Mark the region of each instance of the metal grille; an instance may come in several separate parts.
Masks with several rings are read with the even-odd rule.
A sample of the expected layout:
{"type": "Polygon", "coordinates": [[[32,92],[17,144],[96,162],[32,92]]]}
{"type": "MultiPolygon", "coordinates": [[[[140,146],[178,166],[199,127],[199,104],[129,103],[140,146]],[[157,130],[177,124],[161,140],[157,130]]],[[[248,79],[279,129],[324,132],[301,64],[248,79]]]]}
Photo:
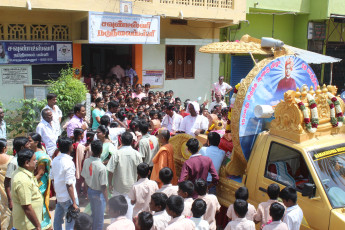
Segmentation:
{"type": "Polygon", "coordinates": [[[204,2],[206,1],[203,0],[192,0],[192,5],[197,6],[204,6],[204,2]]]}
{"type": "Polygon", "coordinates": [[[27,40],[27,36],[26,32],[27,32],[25,24],[9,24],[8,27],[8,40],[27,40]]]}
{"type": "Polygon", "coordinates": [[[48,26],[46,25],[31,25],[30,28],[30,39],[33,40],[49,40],[48,26]]]}
{"type": "Polygon", "coordinates": [[[52,40],[58,41],[62,41],[69,40],[69,27],[66,25],[53,25],[52,28],[52,40]]]}
{"type": "Polygon", "coordinates": [[[221,0],[221,6],[219,7],[224,8],[233,8],[233,0],[221,0]]]}
{"type": "Polygon", "coordinates": [[[175,4],[185,5],[189,5],[189,0],[175,0],[175,4]]]}

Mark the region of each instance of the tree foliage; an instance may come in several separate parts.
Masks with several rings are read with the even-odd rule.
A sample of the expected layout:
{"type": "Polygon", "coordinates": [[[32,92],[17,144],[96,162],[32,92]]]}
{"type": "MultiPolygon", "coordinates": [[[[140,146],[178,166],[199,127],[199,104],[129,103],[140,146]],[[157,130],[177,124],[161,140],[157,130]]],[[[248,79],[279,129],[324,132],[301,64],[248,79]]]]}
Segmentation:
{"type": "Polygon", "coordinates": [[[71,67],[67,69],[62,69],[60,72],[60,77],[56,81],[52,80],[48,80],[46,84],[50,85],[49,90],[50,93],[55,93],[57,96],[57,104],[62,112],[64,117],[66,117],[69,111],[73,110],[74,106],[78,103],[85,101],[86,97],[87,89],[85,85],[79,80],[74,77],[74,73],[75,69],[71,67]]]}
{"type": "MultiPolygon", "coordinates": [[[[77,103],[83,102],[86,98],[87,89],[85,85],[79,80],[74,77],[74,68],[61,69],[59,78],[56,80],[48,80],[47,83],[49,86],[49,92],[57,94],[57,104],[61,110],[65,118],[68,114],[68,112],[72,110],[77,103]]],[[[11,136],[25,135],[29,132],[34,132],[40,120],[42,110],[47,103],[46,100],[39,101],[36,99],[23,99],[21,100],[11,102],[18,104],[17,109],[13,110],[8,110],[6,114],[5,121],[6,119],[8,133],[11,133],[11,136]]]]}
{"type": "Polygon", "coordinates": [[[11,103],[16,103],[19,105],[17,110],[8,110],[6,114],[7,131],[13,135],[13,136],[17,136],[22,134],[24,135],[30,132],[34,132],[37,126],[40,121],[41,111],[47,103],[46,100],[39,101],[36,99],[22,99],[18,101],[14,101],[11,103]]]}

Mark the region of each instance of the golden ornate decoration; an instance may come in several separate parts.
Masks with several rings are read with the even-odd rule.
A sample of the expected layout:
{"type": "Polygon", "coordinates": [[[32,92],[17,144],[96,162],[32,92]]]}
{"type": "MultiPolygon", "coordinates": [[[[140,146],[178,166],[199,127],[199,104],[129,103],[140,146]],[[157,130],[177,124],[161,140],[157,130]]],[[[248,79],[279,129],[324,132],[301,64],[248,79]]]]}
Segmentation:
{"type": "Polygon", "coordinates": [[[234,54],[246,54],[250,53],[252,54],[269,55],[273,55],[276,57],[284,55],[291,55],[295,53],[284,46],[280,49],[275,50],[274,48],[261,48],[261,40],[250,36],[247,34],[242,37],[240,41],[230,42],[217,42],[213,43],[203,46],[199,49],[199,52],[207,53],[211,53],[234,54]]]}
{"type": "MultiPolygon", "coordinates": [[[[193,136],[186,134],[179,134],[169,139],[169,143],[173,146],[174,153],[174,157],[176,172],[177,176],[179,176],[181,171],[181,168],[184,162],[189,158],[191,154],[187,149],[186,144],[189,139],[194,138],[193,136]]],[[[199,150],[202,146],[202,142],[198,139],[200,138],[196,137],[199,141],[199,150]]]]}
{"type": "Polygon", "coordinates": [[[238,90],[234,106],[232,109],[231,126],[231,130],[233,141],[233,146],[234,146],[230,162],[226,166],[224,169],[227,175],[242,175],[247,166],[247,162],[243,155],[240,143],[239,137],[239,133],[240,117],[243,105],[247,91],[251,83],[260,71],[269,63],[274,59],[272,56],[271,58],[267,58],[257,63],[254,67],[249,73],[242,81],[238,90]]]}
{"type": "MultiPolygon", "coordinates": [[[[330,121],[330,108],[328,102],[329,99],[327,93],[329,92],[336,96],[337,90],[336,86],[330,86],[322,85],[322,90],[319,85],[314,92],[313,87],[308,88],[303,86],[302,93],[297,87],[296,91],[289,90],[284,95],[284,101],[282,101],[275,107],[275,111],[274,113],[275,119],[271,122],[270,133],[276,135],[286,138],[295,142],[302,142],[321,135],[329,135],[334,133],[345,132],[345,127],[333,127],[330,121]],[[319,123],[315,133],[308,132],[304,123],[303,113],[299,108],[298,103],[295,99],[301,100],[305,106],[310,117],[311,117],[311,113],[307,99],[307,94],[314,95],[317,108],[319,123]]],[[[341,107],[342,111],[344,111],[344,101],[339,97],[337,97],[341,107]]]]}

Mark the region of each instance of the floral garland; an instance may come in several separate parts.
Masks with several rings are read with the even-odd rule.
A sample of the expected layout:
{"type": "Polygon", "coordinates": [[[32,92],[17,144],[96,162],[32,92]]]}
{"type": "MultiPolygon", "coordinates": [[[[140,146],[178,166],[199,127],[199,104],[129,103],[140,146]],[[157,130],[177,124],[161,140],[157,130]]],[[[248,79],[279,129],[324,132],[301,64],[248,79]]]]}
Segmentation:
{"type": "Polygon", "coordinates": [[[317,129],[319,122],[317,109],[317,105],[313,96],[309,94],[307,96],[309,107],[311,111],[311,120],[309,117],[306,107],[303,102],[297,99],[296,100],[298,103],[299,109],[302,111],[304,119],[304,122],[308,132],[313,133],[315,133],[317,129]]]}
{"type": "Polygon", "coordinates": [[[330,110],[331,123],[333,126],[334,127],[340,127],[343,125],[344,119],[343,113],[340,106],[340,102],[338,100],[334,95],[329,92],[327,93],[329,100],[327,100],[330,107],[331,111],[330,110]]]}

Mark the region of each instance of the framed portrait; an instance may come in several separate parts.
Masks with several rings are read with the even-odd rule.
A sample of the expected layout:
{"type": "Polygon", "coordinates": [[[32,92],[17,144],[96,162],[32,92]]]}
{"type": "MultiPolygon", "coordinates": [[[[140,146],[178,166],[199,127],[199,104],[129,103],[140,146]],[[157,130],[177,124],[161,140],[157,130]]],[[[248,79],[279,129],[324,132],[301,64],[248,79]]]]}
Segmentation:
{"type": "Polygon", "coordinates": [[[132,2],[128,1],[120,1],[120,13],[128,14],[132,14],[132,2]]]}

